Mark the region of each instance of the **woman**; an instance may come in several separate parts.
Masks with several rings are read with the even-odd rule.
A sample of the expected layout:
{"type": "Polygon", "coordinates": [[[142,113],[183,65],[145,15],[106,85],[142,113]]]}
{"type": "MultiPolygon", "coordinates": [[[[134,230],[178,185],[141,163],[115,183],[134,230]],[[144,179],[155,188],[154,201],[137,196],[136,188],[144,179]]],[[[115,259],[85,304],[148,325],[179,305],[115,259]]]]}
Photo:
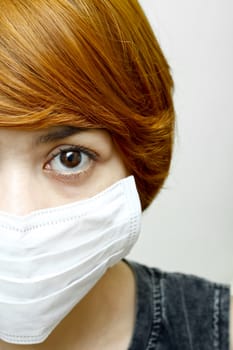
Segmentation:
{"type": "Polygon", "coordinates": [[[167,273],[123,260],[137,239],[140,229],[141,208],[145,209],[160,190],[169,172],[174,132],[174,110],[172,98],[173,83],[166,60],[140,7],[136,0],[1,0],[0,18],[0,156],[2,189],[0,203],[1,250],[0,259],[0,349],[91,349],[132,350],[155,349],[229,349],[229,288],[192,276],[167,273]]]}

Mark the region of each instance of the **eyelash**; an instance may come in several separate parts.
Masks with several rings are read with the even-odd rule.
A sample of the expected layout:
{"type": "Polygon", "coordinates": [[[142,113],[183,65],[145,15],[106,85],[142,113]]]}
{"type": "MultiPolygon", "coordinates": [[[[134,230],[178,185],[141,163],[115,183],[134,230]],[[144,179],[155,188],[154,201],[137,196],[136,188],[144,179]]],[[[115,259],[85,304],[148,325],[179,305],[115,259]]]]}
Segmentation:
{"type": "Polygon", "coordinates": [[[88,173],[91,169],[94,164],[98,159],[98,153],[90,149],[80,145],[68,145],[66,146],[60,146],[57,151],[53,151],[50,156],[44,167],[44,169],[48,171],[51,175],[59,180],[68,181],[77,180],[79,177],[84,175],[88,173]],[[87,169],[72,173],[69,174],[65,173],[59,173],[59,171],[54,170],[46,168],[54,159],[63,153],[64,153],[68,152],[77,152],[84,155],[88,157],[90,162],[91,162],[87,169]]]}

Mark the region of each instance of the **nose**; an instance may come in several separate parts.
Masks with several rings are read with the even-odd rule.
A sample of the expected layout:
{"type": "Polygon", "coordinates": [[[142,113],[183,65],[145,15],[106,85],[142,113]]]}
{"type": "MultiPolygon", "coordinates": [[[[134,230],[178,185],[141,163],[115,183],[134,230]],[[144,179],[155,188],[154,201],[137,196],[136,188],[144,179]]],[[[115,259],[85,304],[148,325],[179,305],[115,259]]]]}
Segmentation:
{"type": "Polygon", "coordinates": [[[0,198],[0,210],[11,214],[23,216],[28,214],[35,210],[43,208],[43,194],[39,189],[36,182],[36,178],[32,178],[34,177],[26,171],[18,171],[16,170],[7,174],[1,174],[0,179],[1,183],[0,198]]]}

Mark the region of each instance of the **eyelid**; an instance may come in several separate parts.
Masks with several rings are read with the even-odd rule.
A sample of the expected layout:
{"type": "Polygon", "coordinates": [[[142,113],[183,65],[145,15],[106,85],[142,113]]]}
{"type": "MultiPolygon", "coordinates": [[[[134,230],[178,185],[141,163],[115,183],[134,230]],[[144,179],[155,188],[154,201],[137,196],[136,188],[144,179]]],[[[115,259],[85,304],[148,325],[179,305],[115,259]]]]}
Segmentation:
{"type": "Polygon", "coordinates": [[[99,155],[97,152],[91,149],[81,145],[58,145],[54,150],[50,152],[47,158],[48,158],[46,162],[47,163],[57,156],[62,152],[67,151],[73,151],[82,152],[89,156],[91,159],[96,160],[98,159],[99,155]]]}
{"type": "Polygon", "coordinates": [[[66,183],[70,183],[78,181],[80,179],[85,179],[85,178],[91,170],[95,164],[99,157],[99,154],[95,151],[85,146],[79,145],[58,145],[54,150],[49,153],[47,160],[44,165],[43,167],[44,171],[57,180],[66,183]],[[82,170],[78,172],[65,173],[57,171],[58,170],[53,170],[50,163],[62,152],[67,152],[71,151],[75,151],[84,153],[87,157],[89,157],[90,162],[90,166],[89,168],[82,171],[82,170]]]}

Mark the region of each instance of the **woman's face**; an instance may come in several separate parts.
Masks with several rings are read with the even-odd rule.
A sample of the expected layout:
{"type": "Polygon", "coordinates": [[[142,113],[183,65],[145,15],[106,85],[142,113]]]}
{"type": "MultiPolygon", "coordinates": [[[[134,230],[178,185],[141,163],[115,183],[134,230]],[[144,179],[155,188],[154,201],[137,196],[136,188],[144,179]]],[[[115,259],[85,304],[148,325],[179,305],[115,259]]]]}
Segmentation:
{"type": "Polygon", "coordinates": [[[108,132],[98,129],[81,129],[64,126],[60,126],[38,131],[30,131],[8,128],[0,128],[0,182],[1,186],[0,205],[0,210],[17,215],[25,215],[35,210],[57,206],[91,197],[120,179],[128,175],[127,171],[116,149],[108,132]]]}

